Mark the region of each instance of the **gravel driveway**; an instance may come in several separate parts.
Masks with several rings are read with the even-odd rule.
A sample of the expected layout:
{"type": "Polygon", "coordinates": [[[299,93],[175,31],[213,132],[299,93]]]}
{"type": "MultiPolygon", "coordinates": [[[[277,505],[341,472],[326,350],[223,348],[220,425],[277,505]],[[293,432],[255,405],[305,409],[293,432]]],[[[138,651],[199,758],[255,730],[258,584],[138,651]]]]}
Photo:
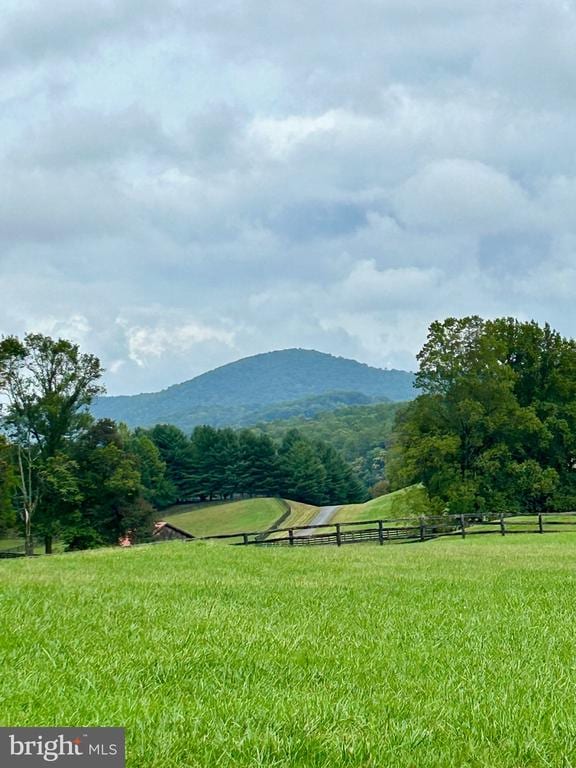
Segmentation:
{"type": "MultiPolygon", "coordinates": [[[[339,507],[339,505],[334,506],[328,506],[319,508],[318,514],[310,521],[309,525],[320,525],[328,523],[336,511],[339,507]]],[[[308,528],[293,532],[295,536],[308,536],[322,532],[311,528],[308,528]]]]}

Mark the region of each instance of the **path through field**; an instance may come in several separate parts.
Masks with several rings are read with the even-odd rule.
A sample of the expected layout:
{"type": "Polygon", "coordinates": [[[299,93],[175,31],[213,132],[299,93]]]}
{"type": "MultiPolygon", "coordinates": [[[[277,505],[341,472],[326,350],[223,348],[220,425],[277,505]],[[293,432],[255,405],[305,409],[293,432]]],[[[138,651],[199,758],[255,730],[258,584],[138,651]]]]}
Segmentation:
{"type": "MultiPolygon", "coordinates": [[[[310,526],[320,525],[328,523],[339,507],[339,505],[334,506],[328,506],[319,508],[318,514],[310,521],[310,526]]],[[[294,532],[296,536],[309,536],[319,532],[310,527],[305,529],[294,532]]]]}

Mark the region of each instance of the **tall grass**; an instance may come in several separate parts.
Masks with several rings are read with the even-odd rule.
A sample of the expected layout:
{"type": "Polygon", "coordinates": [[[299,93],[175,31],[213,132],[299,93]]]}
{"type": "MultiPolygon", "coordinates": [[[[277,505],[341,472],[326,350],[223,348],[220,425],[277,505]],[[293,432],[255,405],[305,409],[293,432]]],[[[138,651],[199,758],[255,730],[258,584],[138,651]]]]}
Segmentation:
{"type": "Polygon", "coordinates": [[[0,646],[2,657],[0,720],[4,726],[114,725],[127,727],[129,768],[255,767],[354,768],[507,768],[566,767],[576,765],[576,546],[571,534],[521,535],[511,537],[481,537],[411,545],[260,549],[174,542],[123,550],[107,550],[1,563],[0,646]]]}

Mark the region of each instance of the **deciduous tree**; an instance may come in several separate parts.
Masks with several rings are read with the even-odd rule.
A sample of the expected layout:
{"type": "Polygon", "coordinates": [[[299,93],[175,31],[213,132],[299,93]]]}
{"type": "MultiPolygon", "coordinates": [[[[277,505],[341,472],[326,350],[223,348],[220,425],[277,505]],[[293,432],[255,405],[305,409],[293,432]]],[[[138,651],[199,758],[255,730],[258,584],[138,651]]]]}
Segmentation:
{"type": "Polygon", "coordinates": [[[423,393],[398,416],[389,469],[393,488],[423,481],[436,505],[454,512],[531,511],[544,508],[569,508],[576,503],[576,344],[544,325],[507,318],[487,321],[474,317],[452,318],[431,325],[427,341],[419,355],[420,370],[416,380],[423,393]]]}
{"type": "Polygon", "coordinates": [[[103,370],[96,356],[80,352],[78,345],[63,339],[56,340],[41,334],[27,334],[22,341],[13,335],[0,340],[0,392],[5,400],[2,413],[2,422],[16,448],[20,497],[20,511],[24,524],[27,555],[33,552],[32,527],[34,518],[42,505],[44,493],[47,489],[46,481],[50,474],[50,464],[67,443],[84,429],[89,418],[85,410],[95,396],[103,390],[99,382],[103,370]]]}

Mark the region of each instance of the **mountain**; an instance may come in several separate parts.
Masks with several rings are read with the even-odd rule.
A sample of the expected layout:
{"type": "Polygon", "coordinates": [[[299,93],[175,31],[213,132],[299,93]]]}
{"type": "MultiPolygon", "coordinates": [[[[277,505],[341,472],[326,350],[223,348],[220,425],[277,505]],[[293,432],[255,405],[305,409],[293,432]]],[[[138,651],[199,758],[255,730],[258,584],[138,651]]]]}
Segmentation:
{"type": "Polygon", "coordinates": [[[413,389],[414,374],[404,371],[379,369],[351,360],[311,350],[289,349],[256,355],[228,364],[156,393],[98,398],[91,408],[95,418],[109,418],[126,423],[130,426],[150,426],[156,423],[171,423],[188,430],[199,424],[239,426],[297,416],[309,417],[322,411],[333,410],[343,405],[362,404],[380,401],[399,401],[412,399],[417,392],[413,389]]]}

